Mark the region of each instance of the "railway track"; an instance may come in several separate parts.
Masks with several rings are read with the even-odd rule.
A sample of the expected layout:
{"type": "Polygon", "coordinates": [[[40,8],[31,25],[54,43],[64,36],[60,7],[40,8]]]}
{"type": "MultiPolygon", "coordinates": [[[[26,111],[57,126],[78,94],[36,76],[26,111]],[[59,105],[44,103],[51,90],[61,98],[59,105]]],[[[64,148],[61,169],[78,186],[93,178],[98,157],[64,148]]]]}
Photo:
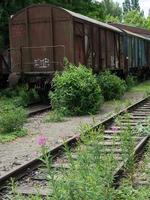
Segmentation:
{"type": "Polygon", "coordinates": [[[33,105],[29,107],[28,106],[27,112],[27,116],[30,117],[34,115],[39,114],[43,112],[47,111],[51,109],[51,106],[46,104],[36,104],[38,105],[33,105]]]}
{"type": "Polygon", "coordinates": [[[145,151],[138,163],[137,162],[135,173],[133,175],[133,186],[138,189],[139,188],[144,186],[145,188],[145,186],[150,188],[150,142],[149,142],[145,151]]]}
{"type": "MultiPolygon", "coordinates": [[[[95,130],[102,126],[104,127],[103,144],[104,148],[102,150],[104,154],[111,154],[113,151],[118,167],[114,171],[114,181],[117,182],[121,177],[124,171],[124,165],[127,160],[123,160],[123,155],[122,157],[123,152],[121,148],[121,142],[120,133],[128,127],[134,130],[136,126],[140,122],[143,126],[147,126],[146,121],[148,116],[150,116],[150,96],[141,101],[121,111],[117,114],[100,123],[95,125],[91,129],[95,130]],[[121,120],[121,125],[116,124],[115,118],[122,115],[121,120]],[[124,117],[127,112],[129,113],[129,117],[124,117]]],[[[16,191],[20,194],[27,195],[33,195],[37,193],[37,187],[38,189],[38,193],[43,197],[50,194],[50,190],[46,176],[46,171],[41,170],[41,163],[42,163],[39,159],[35,159],[19,167],[0,178],[0,182],[2,199],[7,199],[7,195],[10,191],[7,182],[10,178],[10,177],[14,177],[18,182],[16,191]]],[[[69,139],[63,144],[56,146],[54,149],[50,150],[49,154],[53,159],[51,167],[56,173],[56,178],[61,177],[61,173],[62,169],[66,171],[69,167],[68,161],[65,154],[63,154],[64,148],[67,144],[71,149],[73,159],[76,160],[78,156],[77,157],[75,145],[78,141],[80,137],[79,134],[69,139]]],[[[149,139],[149,136],[143,136],[135,135],[131,137],[134,138],[135,143],[133,153],[136,157],[143,149],[149,139]]]]}

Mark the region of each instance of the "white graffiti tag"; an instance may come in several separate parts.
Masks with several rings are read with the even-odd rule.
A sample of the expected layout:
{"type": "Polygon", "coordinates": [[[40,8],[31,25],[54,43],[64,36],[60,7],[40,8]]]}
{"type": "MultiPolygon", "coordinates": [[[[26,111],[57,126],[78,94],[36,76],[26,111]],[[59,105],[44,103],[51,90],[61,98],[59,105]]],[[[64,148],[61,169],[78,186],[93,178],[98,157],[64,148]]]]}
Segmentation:
{"type": "Polygon", "coordinates": [[[35,59],[34,62],[34,67],[37,68],[46,68],[50,66],[50,60],[47,58],[41,59],[37,58],[39,59],[35,59]]]}

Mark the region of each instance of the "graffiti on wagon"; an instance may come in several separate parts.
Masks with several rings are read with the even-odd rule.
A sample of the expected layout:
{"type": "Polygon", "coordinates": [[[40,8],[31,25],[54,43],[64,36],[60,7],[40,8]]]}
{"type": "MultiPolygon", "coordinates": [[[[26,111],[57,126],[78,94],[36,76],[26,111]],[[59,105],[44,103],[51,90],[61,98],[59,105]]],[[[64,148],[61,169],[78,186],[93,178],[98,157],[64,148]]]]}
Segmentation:
{"type": "Polygon", "coordinates": [[[37,68],[46,68],[50,66],[50,60],[47,58],[42,59],[36,58],[38,59],[34,59],[34,67],[37,68]]]}

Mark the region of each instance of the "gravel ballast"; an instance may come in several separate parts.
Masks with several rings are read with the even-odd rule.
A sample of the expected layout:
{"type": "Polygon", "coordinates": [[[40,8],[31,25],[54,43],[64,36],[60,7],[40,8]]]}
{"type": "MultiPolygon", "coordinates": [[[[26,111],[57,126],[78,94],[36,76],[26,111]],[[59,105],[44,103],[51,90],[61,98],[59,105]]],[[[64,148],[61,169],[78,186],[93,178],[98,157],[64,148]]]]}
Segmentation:
{"type": "MultiPolygon", "coordinates": [[[[14,141],[7,143],[0,143],[0,176],[4,175],[7,172],[32,159],[37,157],[40,153],[40,148],[37,144],[37,136],[40,134],[45,135],[47,139],[47,145],[49,149],[53,148],[56,144],[61,143],[65,139],[71,137],[77,133],[78,133],[78,128],[79,128],[81,124],[87,123],[91,123],[92,125],[93,120],[93,116],[72,117],[68,118],[63,122],[53,123],[44,123],[43,120],[46,114],[47,113],[43,113],[35,116],[28,119],[27,123],[23,126],[28,130],[28,135],[22,138],[19,138],[14,141]]],[[[105,103],[104,103],[101,109],[98,114],[94,116],[94,120],[95,122],[99,122],[114,113],[118,108],[117,109],[117,104],[114,102],[107,102],[105,103]]],[[[127,92],[123,98],[131,102],[129,103],[134,103],[138,101],[144,97],[144,93],[133,93],[127,92]]],[[[122,110],[125,106],[125,103],[124,105],[119,106],[122,110]]]]}

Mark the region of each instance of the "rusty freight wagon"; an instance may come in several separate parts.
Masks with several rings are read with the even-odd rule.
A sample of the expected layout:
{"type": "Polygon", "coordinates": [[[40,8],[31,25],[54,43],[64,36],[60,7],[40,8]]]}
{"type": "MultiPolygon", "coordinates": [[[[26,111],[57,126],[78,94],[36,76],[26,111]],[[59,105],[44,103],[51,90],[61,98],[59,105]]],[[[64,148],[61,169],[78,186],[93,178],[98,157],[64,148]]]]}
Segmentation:
{"type": "Polygon", "coordinates": [[[45,4],[33,5],[21,10],[10,18],[10,43],[11,55],[12,77],[18,79],[23,76],[29,78],[33,82],[41,80],[49,81],[56,70],[63,70],[63,61],[64,57],[67,57],[69,61],[76,64],[81,63],[92,68],[94,72],[98,72],[107,68],[111,70],[124,70],[124,61],[122,41],[123,39],[122,30],[112,26],[70,11],[65,9],[45,4]]]}
{"type": "Polygon", "coordinates": [[[124,34],[124,55],[126,59],[126,65],[130,73],[135,74],[138,76],[143,76],[150,74],[150,31],[145,29],[129,26],[121,24],[111,23],[110,24],[116,27],[121,29],[124,34]]]}

